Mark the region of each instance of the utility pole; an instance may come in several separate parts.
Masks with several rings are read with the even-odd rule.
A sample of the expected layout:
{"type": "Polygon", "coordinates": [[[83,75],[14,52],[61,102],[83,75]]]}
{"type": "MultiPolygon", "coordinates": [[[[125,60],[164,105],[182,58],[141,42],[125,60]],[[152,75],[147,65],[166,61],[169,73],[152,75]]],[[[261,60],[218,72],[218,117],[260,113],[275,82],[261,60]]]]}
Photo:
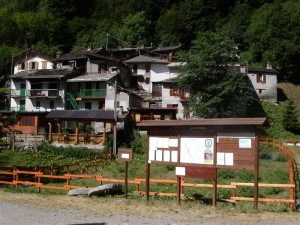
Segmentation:
{"type": "Polygon", "coordinates": [[[114,105],[114,120],[115,122],[114,129],[113,133],[114,131],[113,144],[113,154],[115,155],[117,152],[117,78],[115,78],[115,88],[114,105]]]}

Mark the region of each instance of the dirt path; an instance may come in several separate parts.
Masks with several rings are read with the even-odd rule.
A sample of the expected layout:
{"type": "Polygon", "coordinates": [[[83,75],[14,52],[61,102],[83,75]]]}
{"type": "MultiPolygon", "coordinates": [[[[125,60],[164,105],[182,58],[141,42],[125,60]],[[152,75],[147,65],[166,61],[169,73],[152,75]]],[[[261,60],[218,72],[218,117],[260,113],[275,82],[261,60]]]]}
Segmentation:
{"type": "Polygon", "coordinates": [[[112,198],[107,197],[103,198],[70,197],[64,195],[54,196],[38,194],[14,194],[0,191],[0,224],[3,225],[66,225],[129,225],[135,224],[140,225],[189,225],[203,224],[208,225],[217,225],[221,224],[226,225],[232,224],[251,225],[258,225],[262,224],[267,225],[296,225],[300,224],[300,212],[275,213],[255,212],[240,213],[238,208],[220,209],[216,209],[210,206],[205,206],[198,204],[177,206],[175,201],[164,202],[160,200],[151,201],[147,204],[145,200],[136,199],[112,198]]]}

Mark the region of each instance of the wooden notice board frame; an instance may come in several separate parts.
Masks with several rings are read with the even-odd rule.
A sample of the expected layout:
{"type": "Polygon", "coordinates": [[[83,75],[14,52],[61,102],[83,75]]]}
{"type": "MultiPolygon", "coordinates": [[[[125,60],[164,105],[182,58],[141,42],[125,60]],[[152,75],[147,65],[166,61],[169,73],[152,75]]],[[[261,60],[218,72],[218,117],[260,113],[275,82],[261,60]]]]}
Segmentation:
{"type": "Polygon", "coordinates": [[[180,192],[181,178],[184,177],[207,179],[213,180],[213,205],[216,205],[217,189],[217,169],[224,168],[222,169],[250,170],[254,171],[254,208],[257,209],[258,203],[258,176],[259,166],[258,149],[259,129],[267,125],[266,118],[223,118],[221,119],[181,120],[175,121],[170,120],[166,121],[143,121],[138,125],[141,130],[146,130],[148,137],[148,143],[146,169],[146,194],[147,200],[149,200],[150,186],[150,164],[170,164],[183,169],[186,173],[177,175],[178,183],[177,194],[177,201],[180,205],[180,192]]]}

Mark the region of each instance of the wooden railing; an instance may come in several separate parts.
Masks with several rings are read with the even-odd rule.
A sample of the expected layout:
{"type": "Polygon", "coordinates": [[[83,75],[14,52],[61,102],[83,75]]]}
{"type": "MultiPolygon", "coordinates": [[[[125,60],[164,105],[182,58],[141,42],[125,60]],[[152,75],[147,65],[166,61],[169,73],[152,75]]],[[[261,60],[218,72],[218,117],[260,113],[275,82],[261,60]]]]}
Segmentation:
{"type": "MultiPolygon", "coordinates": [[[[45,174],[41,172],[24,171],[15,170],[11,172],[4,171],[0,171],[0,177],[6,176],[6,179],[1,179],[0,184],[13,185],[16,189],[21,185],[29,185],[37,187],[37,192],[41,193],[41,189],[50,189],[68,191],[72,189],[87,187],[85,186],[72,185],[71,183],[76,177],[76,180],[81,179],[92,179],[97,181],[101,185],[104,183],[125,183],[125,179],[116,179],[106,178],[102,175],[95,175],[73,174],[68,173],[60,176],[55,175],[45,174]],[[52,180],[51,185],[48,183],[42,183],[42,179],[52,180]],[[55,183],[54,180],[63,180],[66,182],[63,184],[60,182],[55,183]],[[27,175],[26,181],[20,176],[27,175]]],[[[228,199],[219,199],[219,201],[224,201],[234,203],[238,201],[254,201],[254,198],[244,197],[236,195],[238,187],[253,187],[255,183],[247,183],[231,182],[230,185],[217,184],[217,188],[227,189],[231,189],[232,196],[228,199]]],[[[184,198],[184,189],[189,188],[213,188],[213,184],[186,183],[182,178],[181,184],[182,188],[181,193],[181,198],[184,198]]],[[[145,192],[141,191],[141,185],[146,183],[146,179],[137,177],[131,180],[128,180],[128,184],[135,186],[135,191],[142,195],[145,195],[145,192]]],[[[258,201],[261,202],[284,203],[294,204],[295,202],[294,198],[287,199],[277,198],[259,198],[258,201]]],[[[295,188],[295,184],[279,184],[259,183],[259,188],[295,188]]],[[[156,183],[170,184],[177,185],[177,179],[150,179],[150,183],[156,183]]],[[[176,196],[176,193],[150,192],[150,195],[161,196],[176,196]]]]}
{"type": "Polygon", "coordinates": [[[52,133],[52,143],[65,144],[69,144],[88,145],[97,145],[101,146],[104,145],[104,138],[103,134],[79,134],[78,137],[78,143],[76,143],[76,134],[65,134],[65,135],[61,133],[52,133]]]}

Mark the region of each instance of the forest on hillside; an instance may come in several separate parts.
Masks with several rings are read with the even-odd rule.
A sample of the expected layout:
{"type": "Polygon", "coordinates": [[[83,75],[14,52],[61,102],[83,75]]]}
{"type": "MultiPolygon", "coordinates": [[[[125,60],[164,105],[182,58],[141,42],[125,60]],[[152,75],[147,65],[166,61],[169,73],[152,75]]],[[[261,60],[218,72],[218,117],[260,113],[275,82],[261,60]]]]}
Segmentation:
{"type": "Polygon", "coordinates": [[[105,47],[112,48],[118,47],[167,46],[182,45],[184,50],[188,50],[199,33],[212,32],[226,33],[234,42],[238,48],[241,63],[247,63],[253,67],[257,66],[265,67],[268,61],[280,72],[278,80],[294,83],[300,83],[300,0],[294,0],[189,0],[52,0],[0,0],[0,76],[5,77],[11,73],[11,59],[13,54],[17,54],[29,48],[34,48],[53,56],[58,52],[65,53],[81,49],[105,47]]]}

